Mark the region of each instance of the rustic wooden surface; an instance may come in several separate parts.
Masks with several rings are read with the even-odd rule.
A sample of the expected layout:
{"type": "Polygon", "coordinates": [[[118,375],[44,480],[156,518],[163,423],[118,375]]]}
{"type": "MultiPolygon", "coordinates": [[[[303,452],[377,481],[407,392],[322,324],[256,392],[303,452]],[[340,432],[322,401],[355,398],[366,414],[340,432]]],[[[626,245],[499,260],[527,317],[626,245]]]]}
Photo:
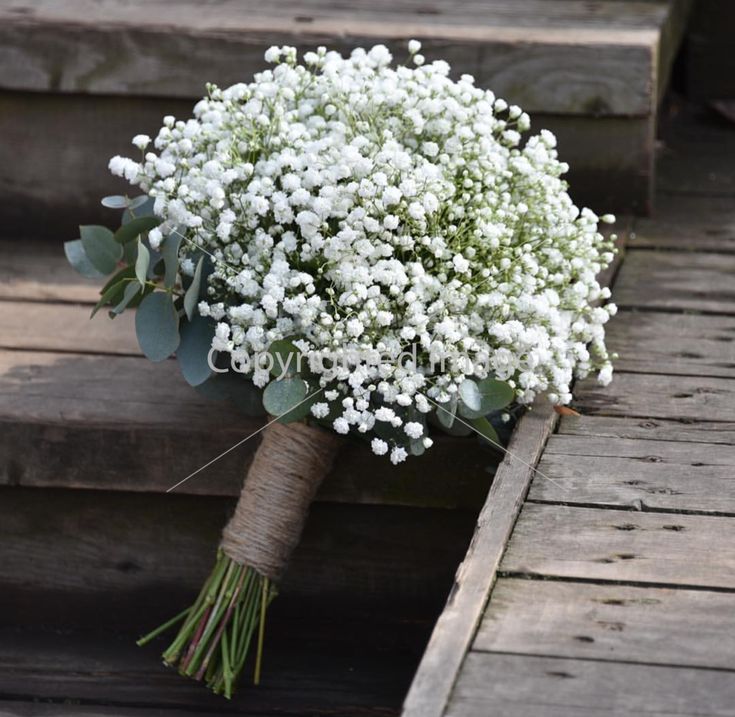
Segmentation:
{"type": "Polygon", "coordinates": [[[398,55],[405,55],[404,42],[412,36],[423,40],[427,57],[440,56],[452,62],[457,72],[475,74],[480,82],[491,84],[496,92],[534,112],[635,116],[653,115],[658,91],[655,79],[659,61],[665,75],[672,60],[669,45],[678,46],[680,18],[689,3],[680,1],[579,3],[572,0],[531,0],[457,3],[428,10],[418,1],[341,2],[278,0],[265,5],[253,0],[211,2],[203,15],[195,2],[179,2],[174,14],[167,3],[130,0],[109,5],[82,0],[62,3],[36,0],[17,13],[9,2],[0,5],[0,23],[5,60],[0,66],[0,87],[21,90],[190,97],[199,95],[206,81],[230,85],[264,67],[263,48],[273,44],[293,44],[302,48],[322,44],[339,49],[388,41],[398,55]],[[667,50],[659,55],[659,37],[667,50]]]}
{"type": "Polygon", "coordinates": [[[685,115],[666,130],[664,176],[657,205],[668,210],[635,226],[613,289],[613,300],[623,307],[609,328],[610,348],[621,353],[613,383],[603,388],[590,377],[575,386],[575,407],[582,416],[564,415],[547,443],[501,563],[482,618],[443,713],[449,717],[527,717],[682,715],[735,715],[735,498],[735,300],[731,179],[735,181],[735,164],[729,164],[735,129],[685,115]],[[706,150],[689,166],[699,147],[706,150]]]}

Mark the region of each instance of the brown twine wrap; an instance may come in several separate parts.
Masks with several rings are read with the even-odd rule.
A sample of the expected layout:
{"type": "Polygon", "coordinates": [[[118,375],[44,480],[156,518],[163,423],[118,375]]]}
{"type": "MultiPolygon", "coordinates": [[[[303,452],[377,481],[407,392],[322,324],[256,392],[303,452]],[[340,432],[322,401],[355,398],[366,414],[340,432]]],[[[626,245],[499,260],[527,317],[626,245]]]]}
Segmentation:
{"type": "Polygon", "coordinates": [[[340,443],[338,436],[331,432],[301,423],[282,424],[273,422],[263,432],[261,441],[247,474],[235,512],[223,532],[221,547],[225,553],[239,564],[253,567],[262,575],[276,582],[280,580],[293,550],[299,541],[309,508],[322,480],[330,470],[340,443]]]}

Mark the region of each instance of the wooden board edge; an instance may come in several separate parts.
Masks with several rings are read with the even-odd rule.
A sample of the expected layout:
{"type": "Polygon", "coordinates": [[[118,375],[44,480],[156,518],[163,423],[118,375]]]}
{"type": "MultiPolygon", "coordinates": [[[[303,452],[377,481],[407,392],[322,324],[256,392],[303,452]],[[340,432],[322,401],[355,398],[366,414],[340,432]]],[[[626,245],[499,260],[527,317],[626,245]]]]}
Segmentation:
{"type": "Polygon", "coordinates": [[[521,419],[508,447],[507,455],[497,472],[479,517],[469,549],[458,569],[445,607],[438,619],[404,702],[401,717],[442,717],[465,657],[469,650],[493,587],[500,562],[531,483],[534,469],[559,417],[543,396],[521,419]]]}

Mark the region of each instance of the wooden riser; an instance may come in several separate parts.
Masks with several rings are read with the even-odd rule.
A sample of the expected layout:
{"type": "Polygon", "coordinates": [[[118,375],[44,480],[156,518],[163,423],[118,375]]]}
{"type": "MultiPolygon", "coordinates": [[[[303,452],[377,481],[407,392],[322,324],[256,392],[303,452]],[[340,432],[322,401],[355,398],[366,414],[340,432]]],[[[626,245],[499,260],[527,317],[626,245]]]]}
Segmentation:
{"type": "Polygon", "coordinates": [[[203,15],[197,2],[179,2],[175,13],[163,2],[103,5],[85,0],[64,3],[36,0],[22,14],[0,4],[0,132],[5,139],[0,150],[0,209],[5,219],[2,232],[71,236],[77,223],[99,221],[99,196],[126,189],[106,174],[109,156],[130,152],[129,138],[142,131],[154,135],[164,114],[189,117],[193,99],[202,95],[207,80],[226,85],[245,80],[264,67],[263,52],[271,44],[290,43],[306,49],[322,43],[342,50],[386,41],[401,59],[408,37],[421,38],[427,58],[447,58],[457,75],[468,71],[482,84],[531,113],[536,130],[546,126],[559,134],[561,157],[573,167],[570,177],[574,199],[599,211],[649,211],[653,177],[653,152],[657,107],[682,35],[690,0],[605,0],[591,4],[567,0],[496,0],[427,8],[414,0],[348,3],[313,0],[304,4],[283,0],[265,5],[254,1],[212,3],[203,15]]]}
{"type": "MultiPolygon", "coordinates": [[[[5,624],[48,623],[59,625],[152,628],[159,622],[172,616],[192,601],[212,567],[220,533],[234,506],[234,500],[214,497],[142,495],[101,491],[1,488],[0,499],[0,613],[5,624]]],[[[467,548],[476,519],[474,512],[318,503],[313,506],[304,533],[281,586],[281,601],[307,612],[319,604],[374,609],[391,604],[397,612],[427,617],[438,612],[452,585],[452,577],[467,548]]]]}

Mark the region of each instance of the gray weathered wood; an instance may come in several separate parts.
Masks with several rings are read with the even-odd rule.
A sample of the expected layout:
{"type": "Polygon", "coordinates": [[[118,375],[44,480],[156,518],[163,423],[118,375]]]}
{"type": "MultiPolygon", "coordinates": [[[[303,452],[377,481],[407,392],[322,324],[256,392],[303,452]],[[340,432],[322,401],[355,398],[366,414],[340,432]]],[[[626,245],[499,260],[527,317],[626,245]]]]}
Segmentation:
{"type": "Polygon", "coordinates": [[[486,502],[480,514],[470,547],[456,574],[454,584],[446,605],[437,622],[404,704],[403,717],[437,717],[443,714],[466,652],[469,648],[494,582],[496,571],[533,474],[533,468],[556,421],[556,415],[547,404],[540,402],[534,410],[524,415],[512,437],[505,460],[497,471],[486,502]]]}
{"type": "Polygon", "coordinates": [[[667,440],[731,445],[735,445],[735,423],[705,421],[690,419],[684,422],[674,420],[650,419],[638,419],[609,416],[564,416],[559,423],[559,433],[572,435],[614,437],[636,439],[641,438],[651,440],[667,440]]]}
{"type": "Polygon", "coordinates": [[[498,580],[472,649],[478,651],[705,667],[735,670],[735,642],[722,637],[735,632],[735,594],[712,591],[663,588],[647,588],[505,578],[498,580]]]}
{"type": "Polygon", "coordinates": [[[735,589],[735,522],[730,517],[665,514],[526,503],[522,510],[501,566],[501,570],[514,573],[594,580],[605,580],[735,589]]]}
{"type": "Polygon", "coordinates": [[[621,307],[636,307],[722,313],[735,313],[735,283],[732,279],[735,274],[735,256],[729,254],[670,252],[660,252],[645,250],[630,251],[619,273],[615,287],[615,300],[621,307]]]}
{"type": "Polygon", "coordinates": [[[606,328],[608,348],[620,355],[614,365],[617,371],[626,371],[735,378],[735,316],[699,315],[641,311],[621,311],[611,321],[606,328]]]}
{"type": "MultiPolygon", "coordinates": [[[[45,630],[30,626],[0,628],[0,682],[2,714],[27,717],[84,715],[98,717],[181,717],[194,714],[209,717],[225,714],[258,717],[280,714],[308,717],[318,714],[359,714],[368,717],[382,717],[395,711],[411,671],[411,655],[426,628],[398,622],[380,609],[370,616],[357,612],[337,611],[330,625],[329,612],[316,609],[300,623],[282,612],[268,621],[263,680],[257,690],[249,683],[250,669],[246,668],[240,687],[232,700],[225,700],[161,664],[160,652],[165,643],[162,639],[141,649],[134,644],[137,634],[129,629],[117,633],[92,630],[45,630]],[[36,694],[38,711],[28,710],[28,702],[36,694]],[[362,650],[356,651],[351,640],[362,641],[362,650]],[[15,710],[19,701],[26,709],[15,710]]],[[[282,595],[273,607],[274,612],[287,598],[282,595]]]]}
{"type": "Polygon", "coordinates": [[[659,193],[654,199],[655,218],[639,218],[635,220],[635,227],[629,238],[629,247],[634,248],[662,248],[693,251],[735,252],[735,202],[732,197],[684,196],[659,193]]]}
{"type": "MultiPolygon", "coordinates": [[[[256,431],[263,423],[262,419],[250,419],[224,404],[205,399],[184,382],[174,361],[152,364],[145,358],[18,351],[0,352],[0,456],[0,483],[34,486],[53,486],[162,492],[256,431]],[[161,470],[161,456],[165,456],[165,470],[161,470]]],[[[494,462],[494,455],[479,448],[473,439],[438,436],[430,469],[421,461],[408,461],[399,468],[387,464],[360,442],[345,440],[332,475],[326,481],[318,498],[334,501],[477,508],[482,505],[491,477],[485,469],[494,462]]],[[[256,436],[175,490],[179,492],[212,495],[237,495],[258,441],[256,436]]]]}
{"type": "MultiPolygon", "coordinates": [[[[153,624],[187,604],[211,569],[219,537],[234,506],[234,499],[198,496],[139,494],[124,492],[14,488],[0,487],[0,606],[3,615],[33,614],[34,604],[43,604],[44,595],[54,597],[53,619],[57,622],[96,623],[111,627],[119,623],[130,624],[131,615],[153,624]]],[[[315,503],[311,508],[307,526],[281,586],[288,599],[351,600],[358,604],[385,602],[434,606],[445,592],[472,534],[475,513],[468,511],[315,503]]]]}
{"type": "Polygon", "coordinates": [[[735,700],[735,676],[730,672],[689,668],[623,664],[610,662],[478,653],[471,653],[453,695],[447,717],[477,717],[482,714],[498,717],[647,717],[653,714],[662,717],[732,717],[735,700]]]}
{"type": "Polygon", "coordinates": [[[575,404],[582,413],[613,416],[625,416],[637,418],[654,418],[719,422],[735,422],[735,381],[726,378],[655,375],[651,374],[621,373],[615,376],[613,383],[603,388],[593,379],[586,379],[575,387],[575,404]]]}
{"type": "Polygon", "coordinates": [[[90,320],[90,306],[30,301],[0,301],[0,348],[62,352],[126,355],[141,355],[136,336],[134,322],[134,311],[130,310],[111,320],[104,309],[90,320]]]}
{"type": "MultiPolygon", "coordinates": [[[[97,303],[102,282],[82,278],[66,261],[62,241],[48,242],[25,239],[0,239],[0,299],[66,302],[97,303]]],[[[3,315],[3,324],[12,319],[3,315]]]]}
{"type": "Polygon", "coordinates": [[[591,504],[640,508],[727,513],[735,515],[735,496],[731,493],[735,477],[735,447],[731,446],[673,442],[570,436],[553,436],[539,464],[539,472],[528,495],[531,500],[563,502],[567,504],[591,504]]]}
{"type": "Polygon", "coordinates": [[[0,7],[3,55],[0,86],[17,90],[50,91],[190,97],[200,95],[206,81],[228,84],[243,80],[265,66],[262,49],[274,44],[293,44],[303,48],[323,43],[340,50],[386,40],[400,56],[407,38],[422,38],[427,57],[444,57],[454,64],[457,74],[469,72],[511,101],[522,103],[528,111],[646,116],[655,113],[659,74],[664,81],[680,36],[672,30],[681,2],[600,2],[591,7],[573,0],[457,3],[428,12],[419,2],[369,2],[351,3],[278,1],[267,4],[221,0],[210,4],[204,17],[195,2],[180,2],[174,14],[165,2],[128,2],[102,6],[83,0],[59,3],[37,0],[28,14],[0,7]],[[194,59],[208,56],[206,64],[194,59]],[[659,42],[666,47],[659,55],[659,42]]]}

